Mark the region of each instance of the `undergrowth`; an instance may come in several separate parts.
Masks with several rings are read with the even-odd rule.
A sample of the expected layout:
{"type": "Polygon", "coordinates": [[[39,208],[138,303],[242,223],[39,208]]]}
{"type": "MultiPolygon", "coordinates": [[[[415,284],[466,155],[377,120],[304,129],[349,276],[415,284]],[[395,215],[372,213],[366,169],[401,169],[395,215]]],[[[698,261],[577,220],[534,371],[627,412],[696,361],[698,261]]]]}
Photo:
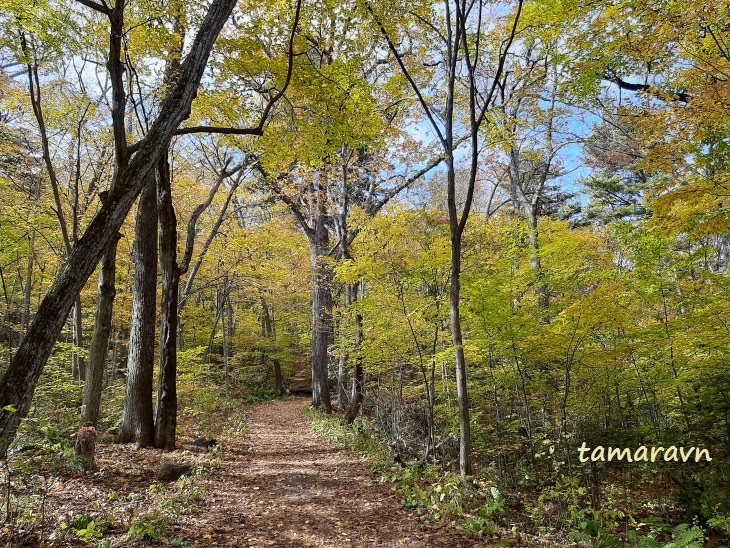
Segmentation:
{"type": "Polygon", "coordinates": [[[541,490],[535,500],[524,500],[524,493],[512,495],[493,478],[485,476],[464,480],[456,473],[438,466],[417,463],[399,464],[394,461],[389,450],[378,439],[376,426],[366,418],[359,418],[350,426],[340,417],[328,415],[308,408],[304,411],[312,432],[336,446],[358,453],[379,483],[389,485],[404,507],[411,508],[426,520],[449,520],[461,533],[490,540],[494,546],[509,546],[511,542],[528,545],[538,539],[550,542],[552,546],[579,546],[595,548],[702,548],[709,539],[705,530],[698,521],[671,525],[660,518],[638,519],[615,507],[595,509],[591,506],[588,488],[581,485],[578,479],[565,476],[541,490]]]}
{"type": "MultiPolygon", "coordinates": [[[[497,486],[473,481],[463,481],[459,475],[431,465],[421,465],[414,463],[403,465],[394,462],[389,451],[376,439],[373,423],[363,418],[358,418],[350,425],[340,418],[326,415],[307,408],[304,412],[314,433],[335,445],[355,452],[363,459],[368,469],[380,484],[388,484],[404,506],[413,509],[425,520],[447,520],[453,523],[461,533],[499,540],[505,531],[495,522],[507,514],[506,500],[497,486]]],[[[505,539],[496,545],[508,546],[510,542],[505,539]]]]}

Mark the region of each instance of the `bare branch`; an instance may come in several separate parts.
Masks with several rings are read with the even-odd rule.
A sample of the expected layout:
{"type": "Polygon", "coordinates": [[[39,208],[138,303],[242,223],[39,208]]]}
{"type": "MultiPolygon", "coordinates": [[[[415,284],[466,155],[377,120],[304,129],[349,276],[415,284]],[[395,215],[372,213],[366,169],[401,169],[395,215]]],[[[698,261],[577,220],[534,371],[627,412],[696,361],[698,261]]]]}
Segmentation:
{"type": "Polygon", "coordinates": [[[366,2],[366,7],[378,26],[396,60],[414,92],[415,92],[424,111],[442,146],[446,148],[447,144],[442,132],[435,120],[432,113],[425,100],[417,84],[416,84],[407,68],[406,68],[401,56],[391,39],[390,36],[378,17],[376,15],[369,2],[366,2]]]}
{"type": "Polygon", "coordinates": [[[111,12],[110,8],[104,4],[98,3],[92,0],[75,0],[79,3],[103,14],[109,16],[111,12]]]}
{"type": "MultiPolygon", "coordinates": [[[[236,128],[228,127],[206,126],[193,126],[179,129],[175,131],[175,135],[182,135],[196,133],[207,133],[233,135],[250,135],[261,136],[263,133],[263,124],[259,124],[259,126],[255,128],[236,128]]],[[[134,148],[136,144],[129,148],[134,148]]]]}
{"type": "Polygon", "coordinates": [[[668,92],[664,92],[655,87],[648,84],[640,84],[628,82],[615,75],[607,74],[604,79],[616,85],[621,89],[629,91],[647,93],[652,96],[666,101],[688,103],[690,100],[690,94],[683,92],[676,92],[672,91],[668,92]]]}

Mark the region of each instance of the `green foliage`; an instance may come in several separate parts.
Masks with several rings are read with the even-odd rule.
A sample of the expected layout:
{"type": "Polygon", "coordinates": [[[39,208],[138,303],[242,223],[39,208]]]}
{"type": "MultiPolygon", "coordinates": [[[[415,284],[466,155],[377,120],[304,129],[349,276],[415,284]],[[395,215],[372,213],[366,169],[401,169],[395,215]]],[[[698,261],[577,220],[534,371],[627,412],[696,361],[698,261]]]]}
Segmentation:
{"type": "Polygon", "coordinates": [[[183,513],[189,509],[191,505],[199,501],[205,491],[200,481],[203,473],[203,467],[197,466],[189,473],[184,475],[178,480],[176,492],[168,494],[166,485],[159,483],[153,483],[149,488],[150,493],[155,497],[155,510],[143,514],[135,513],[127,534],[127,539],[138,539],[165,543],[174,546],[182,546],[181,540],[169,539],[168,529],[171,524],[178,520],[183,513]]]}
{"type": "Polygon", "coordinates": [[[148,514],[136,515],[131,525],[127,535],[127,539],[137,539],[161,542],[166,539],[170,522],[170,517],[153,513],[146,513],[148,514]]]}
{"type": "Polygon", "coordinates": [[[61,526],[61,530],[72,530],[78,538],[87,544],[93,544],[97,546],[109,546],[109,541],[99,541],[102,537],[104,532],[109,526],[113,524],[114,520],[111,516],[102,520],[96,519],[87,514],[82,514],[69,523],[61,526]]]}
{"type": "Polygon", "coordinates": [[[499,535],[501,531],[500,527],[495,523],[490,520],[496,516],[505,516],[508,512],[505,499],[502,494],[496,487],[492,486],[489,491],[492,498],[487,498],[483,506],[476,511],[474,515],[470,515],[463,518],[463,524],[457,528],[464,532],[472,533],[489,538],[499,535]]]}
{"type": "Polygon", "coordinates": [[[305,412],[312,431],[329,442],[352,450],[368,460],[369,464],[374,470],[388,465],[388,454],[376,440],[372,423],[366,419],[357,418],[350,427],[343,421],[338,420],[333,417],[308,408],[305,412]]]}
{"type": "Polygon", "coordinates": [[[700,548],[704,546],[705,537],[703,529],[697,525],[684,523],[674,528],[672,532],[672,537],[673,541],[665,546],[665,548],[700,548]]]}
{"type": "MultiPolygon", "coordinates": [[[[659,483],[677,507],[726,541],[730,536],[730,441],[729,210],[730,133],[726,4],[675,0],[583,3],[570,0],[526,2],[514,44],[484,129],[476,207],[464,234],[461,313],[470,392],[473,453],[478,481],[500,491],[464,486],[452,470],[458,455],[458,418],[449,307],[451,245],[447,214],[436,205],[443,194],[442,173],[427,173],[423,186],[374,217],[369,207],[383,195],[382,180],[397,185],[425,159],[432,145],[421,129],[411,88],[384,53],[373,14],[393,36],[427,103],[443,111],[442,10],[427,2],[373,2],[371,15],[360,2],[309,4],[294,36],[295,63],[286,97],[272,112],[262,139],[229,135],[176,139],[174,197],[180,228],[207,196],[215,174],[255,156],[273,181],[240,170],[241,179],[227,178],[207,209],[198,221],[194,263],[204,236],[214,229],[181,316],[178,379],[180,410],[209,426],[212,413],[274,398],[274,365],[281,366],[285,380],[306,362],[311,335],[310,268],[306,238],[275,198],[298,204],[305,222],[320,214],[330,232],[336,326],[330,355],[364,365],[367,395],[361,417],[350,427],[313,414],[312,429],[369,457],[384,482],[393,486],[404,505],[438,516],[458,517],[463,531],[497,537],[514,490],[528,492],[520,511],[545,532],[604,547],[616,546],[619,530],[646,511],[644,498],[618,497],[659,483]],[[545,178],[556,183],[564,173],[580,167],[585,200],[576,225],[552,220],[550,208],[567,189],[544,190],[535,205],[542,216],[534,226],[524,220],[517,204],[483,210],[515,195],[509,176],[532,182],[548,157],[553,164],[545,178]],[[575,450],[583,442],[593,446],[675,445],[709,448],[714,461],[701,463],[622,463],[579,463],[575,450]],[[574,117],[593,119],[597,104],[601,121],[583,132],[581,158],[573,152],[574,117]],[[343,286],[363,283],[358,302],[345,306],[343,286]],[[627,81],[643,82],[617,96],[605,88],[627,81]],[[346,218],[346,235],[333,221],[346,218]],[[352,318],[363,317],[361,332],[352,318]]],[[[0,369],[5,368],[65,256],[57,222],[62,214],[79,235],[99,206],[98,191],[108,189],[114,171],[106,83],[107,20],[79,3],[7,0],[0,11],[0,276],[0,369]],[[54,199],[39,137],[38,117],[27,92],[27,68],[35,69],[61,200],[54,199]]],[[[242,1],[215,51],[187,124],[256,128],[262,106],[285,81],[291,4],[242,1]]],[[[59,471],[73,469],[68,433],[77,429],[83,384],[72,375],[71,363],[87,354],[68,328],[54,350],[12,450],[21,472],[46,464],[59,471]]],[[[172,20],[194,29],[202,19],[202,5],[129,4],[124,32],[125,82],[139,118],[125,127],[131,142],[144,132],[146,111],[164,95],[161,67],[187,43],[172,20]]],[[[130,303],[131,217],[120,241],[114,326],[115,371],[104,392],[101,428],[113,430],[122,410],[130,303]]],[[[169,522],[200,495],[196,486],[184,484],[182,498],[167,498],[159,485],[160,513],[137,517],[129,536],[163,541],[169,522]]],[[[502,50],[512,8],[474,5],[486,17],[468,31],[472,52],[502,50]]],[[[700,525],[666,523],[628,536],[638,546],[695,546],[704,540],[700,525]]],[[[85,343],[93,324],[95,280],[80,294],[85,343]]],[[[86,543],[100,539],[101,522],[90,520],[73,528],[86,543]]],[[[464,81],[456,85],[456,112],[465,113],[464,81]]],[[[12,401],[1,412],[17,412],[12,401]]]]}

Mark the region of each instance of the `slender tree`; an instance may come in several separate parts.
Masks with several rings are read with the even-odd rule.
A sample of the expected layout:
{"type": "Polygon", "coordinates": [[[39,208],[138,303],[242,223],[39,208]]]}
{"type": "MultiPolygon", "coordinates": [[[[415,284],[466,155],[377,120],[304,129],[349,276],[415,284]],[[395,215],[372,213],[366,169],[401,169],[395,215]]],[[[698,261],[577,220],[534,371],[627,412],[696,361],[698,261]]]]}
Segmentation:
{"type": "MultiPolygon", "coordinates": [[[[115,184],[106,201],[72,250],[67,262],[42,301],[23,342],[3,375],[0,385],[0,403],[2,410],[0,417],[0,456],[4,455],[13,439],[20,420],[27,415],[37,383],[77,295],[85,284],[104,253],[115,237],[134,202],[167,148],[174,133],[184,119],[188,117],[211,50],[221,29],[230,15],[236,2],[232,0],[214,0],[209,9],[182,65],[179,75],[162,104],[159,113],[146,136],[128,149],[133,155],[128,166],[115,174],[115,184]]],[[[105,14],[110,13],[110,8],[93,0],[80,0],[82,4],[105,14]]],[[[248,130],[253,134],[261,134],[265,120],[261,120],[259,127],[248,130]]]]}
{"type": "MultiPolygon", "coordinates": [[[[116,294],[115,281],[117,243],[122,234],[117,233],[100,260],[95,326],[90,345],[83,399],[84,409],[82,420],[87,425],[97,425],[99,416],[104,373],[112,325],[113,305],[116,294]]],[[[109,191],[113,190],[119,172],[125,170],[129,161],[125,114],[127,101],[124,78],[124,68],[122,64],[122,37],[124,33],[124,20],[125,0],[120,0],[110,9],[104,12],[109,21],[109,47],[107,64],[111,86],[111,111],[114,145],[114,174],[109,191]]],[[[101,202],[106,201],[109,192],[100,193],[101,202]]]]}
{"type": "Polygon", "coordinates": [[[451,241],[451,276],[450,299],[451,328],[456,361],[456,380],[459,410],[460,436],[460,472],[463,478],[471,475],[471,445],[469,400],[467,386],[467,366],[464,351],[460,305],[461,283],[461,259],[462,239],[473,201],[481,150],[481,132],[501,80],[507,54],[514,40],[523,4],[522,0],[518,1],[507,33],[496,54],[496,63],[490,67],[485,31],[488,20],[486,3],[482,1],[446,0],[442,9],[433,15],[442,20],[428,25],[431,31],[436,30],[436,37],[444,60],[443,103],[438,106],[426,99],[422,86],[414,79],[381,16],[368,3],[368,10],[377,24],[400,68],[414,92],[445,155],[447,190],[447,204],[451,241]],[[468,136],[468,173],[464,204],[457,204],[456,191],[456,149],[458,145],[459,118],[466,116],[465,132],[468,136]]]}

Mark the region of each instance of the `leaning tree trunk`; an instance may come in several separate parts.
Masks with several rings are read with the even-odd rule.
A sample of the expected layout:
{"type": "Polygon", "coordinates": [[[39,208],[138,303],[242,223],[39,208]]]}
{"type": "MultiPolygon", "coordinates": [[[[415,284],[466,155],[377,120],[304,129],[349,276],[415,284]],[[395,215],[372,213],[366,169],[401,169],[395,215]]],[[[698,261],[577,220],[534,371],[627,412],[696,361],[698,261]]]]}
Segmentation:
{"type": "Polygon", "coordinates": [[[36,386],[77,295],[85,284],[123,223],[136,198],[168,145],[176,128],[187,118],[215,40],[236,4],[236,0],[214,0],[190,49],[177,82],[163,102],[157,118],[126,169],[115,175],[116,183],[107,204],[103,205],[70,255],[67,261],[40,305],[32,324],[0,382],[0,457],[5,455],[21,421],[29,411],[36,386]]]}
{"type": "MultiPolygon", "coordinates": [[[[86,283],[104,253],[118,232],[149,176],[168,147],[174,132],[183,120],[189,116],[192,102],[196,94],[212,48],[219,33],[236,4],[236,0],[213,0],[194,40],[175,84],[163,101],[157,118],[144,139],[135,147],[136,151],[128,167],[116,174],[114,190],[91,222],[41,303],[25,338],[0,380],[0,458],[4,457],[22,419],[28,414],[36,386],[77,295],[86,283]]],[[[298,19],[300,5],[298,2],[294,28],[298,19]]],[[[278,101],[286,86],[274,98],[278,101]]],[[[268,108],[262,117],[265,122],[268,108]]]]}
{"type": "Polygon", "coordinates": [[[315,229],[310,237],[310,251],[312,266],[313,296],[312,305],[312,407],[331,413],[331,406],[328,373],[329,356],[328,349],[332,341],[332,310],[333,306],[332,287],[333,273],[325,259],[329,249],[329,234],[324,221],[324,215],[317,219],[315,229]]]}
{"type": "Polygon", "coordinates": [[[143,448],[154,444],[154,423],[152,401],[154,364],[155,360],[155,336],[157,273],[157,217],[156,186],[153,172],[141,194],[136,223],[134,250],[134,259],[136,266],[133,282],[133,301],[128,362],[127,390],[121,427],[117,439],[118,443],[136,442],[143,448]]]}
{"type": "Polygon", "coordinates": [[[113,305],[116,293],[115,284],[117,242],[122,235],[118,233],[102,258],[100,265],[95,330],[90,344],[83,401],[84,405],[83,425],[96,426],[98,422],[106,359],[112,325],[113,305]]]}
{"type": "Polygon", "coordinates": [[[160,261],[162,272],[161,337],[160,376],[155,423],[155,447],[166,450],[174,450],[176,441],[177,410],[178,406],[176,386],[177,366],[177,353],[176,342],[178,317],[177,312],[180,276],[180,271],[177,261],[177,223],[171,193],[170,168],[168,159],[165,155],[160,161],[157,173],[157,192],[160,233],[160,261]]]}

